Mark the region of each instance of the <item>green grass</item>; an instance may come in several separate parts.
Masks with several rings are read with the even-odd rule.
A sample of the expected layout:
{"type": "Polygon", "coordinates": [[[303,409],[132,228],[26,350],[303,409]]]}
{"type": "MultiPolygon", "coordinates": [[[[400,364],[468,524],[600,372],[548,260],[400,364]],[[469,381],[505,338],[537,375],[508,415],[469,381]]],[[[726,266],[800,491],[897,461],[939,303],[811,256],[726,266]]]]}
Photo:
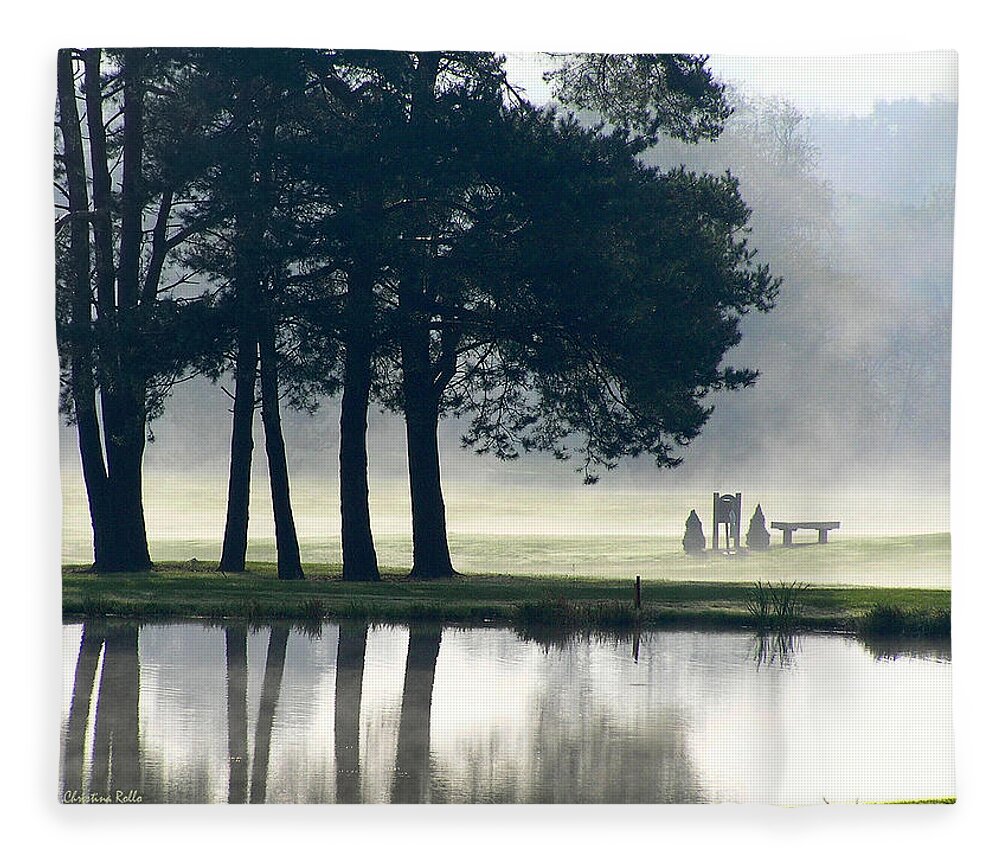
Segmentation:
{"type": "MultiPolygon", "coordinates": [[[[430,582],[408,580],[403,569],[384,571],[381,583],[345,583],[331,566],[307,565],[305,581],[279,582],[273,564],[254,564],[248,573],[221,575],[208,562],[160,563],[150,573],[95,575],[78,565],[63,568],[63,610],[65,615],[120,616],[146,619],[176,617],[319,620],[326,617],[355,618],[377,621],[432,620],[459,622],[501,622],[524,626],[551,626],[621,628],[639,624],[656,627],[687,625],[750,629],[762,627],[748,608],[753,595],[753,583],[643,580],[641,612],[632,603],[634,580],[600,577],[471,575],[430,582]]],[[[839,630],[891,635],[932,635],[950,615],[950,591],[941,589],[835,587],[815,586],[796,591],[793,626],[801,630],[839,630]],[[872,620],[884,616],[885,607],[893,608],[893,630],[878,630],[872,620]]]]}
{"type": "MultiPolygon", "coordinates": [[[[543,575],[552,577],[621,579],[641,575],[643,580],[666,579],[681,581],[802,581],[817,585],[854,585],[875,584],[898,587],[949,588],[950,540],[948,533],[886,537],[845,537],[833,532],[828,545],[816,546],[816,533],[802,533],[793,549],[780,547],[780,533],[769,552],[729,557],[711,553],[691,557],[682,552],[680,536],[564,535],[491,535],[458,533],[448,536],[453,560],[459,571],[505,575],[543,575]]],[[[217,558],[221,547],[208,541],[154,541],[150,547],[156,559],[217,558]]],[[[413,547],[406,535],[378,535],[379,560],[390,570],[408,565],[413,547]]],[[[302,539],[301,548],[303,561],[317,563],[315,570],[331,569],[327,561],[340,558],[341,548],[338,540],[320,541],[302,539]]],[[[251,541],[248,557],[259,562],[274,560],[273,541],[251,541]]],[[[82,561],[90,552],[82,546],[82,561]]]]}
{"type": "Polygon", "coordinates": [[[915,800],[889,801],[884,805],[923,805],[927,804],[942,805],[950,805],[956,803],[956,797],[943,797],[941,798],[921,799],[915,800]]]}

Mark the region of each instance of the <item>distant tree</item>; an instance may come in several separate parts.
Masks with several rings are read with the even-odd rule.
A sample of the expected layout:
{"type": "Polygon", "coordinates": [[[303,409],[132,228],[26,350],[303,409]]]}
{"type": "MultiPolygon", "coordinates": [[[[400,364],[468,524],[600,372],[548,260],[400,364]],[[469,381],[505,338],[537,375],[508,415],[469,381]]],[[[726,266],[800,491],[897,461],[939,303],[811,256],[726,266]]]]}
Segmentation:
{"type": "Polygon", "coordinates": [[[765,519],[760,504],[758,504],[755,511],[750,520],[748,532],[746,538],[746,544],[749,549],[761,551],[769,549],[770,543],[770,535],[767,529],[765,519]]]}
{"type": "Polygon", "coordinates": [[[685,530],[682,543],[685,552],[689,554],[695,554],[704,552],[706,547],[706,540],[703,529],[702,523],[695,510],[692,509],[685,523],[685,530]]]}

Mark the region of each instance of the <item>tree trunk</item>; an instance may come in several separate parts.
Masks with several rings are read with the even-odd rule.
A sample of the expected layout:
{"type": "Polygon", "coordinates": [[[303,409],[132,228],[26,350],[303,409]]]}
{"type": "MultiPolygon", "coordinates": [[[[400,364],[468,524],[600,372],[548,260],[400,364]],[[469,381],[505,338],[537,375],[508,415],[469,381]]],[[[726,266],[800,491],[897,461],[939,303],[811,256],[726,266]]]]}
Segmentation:
{"type": "Polygon", "coordinates": [[[410,486],[413,545],[413,564],[410,576],[417,578],[444,578],[453,576],[455,572],[451,561],[447,533],[445,507],[441,482],[437,431],[438,419],[436,404],[421,404],[406,411],[407,454],[410,486]]]}
{"type": "Polygon", "coordinates": [[[346,581],[372,581],[380,579],[370,519],[367,446],[367,416],[372,382],[373,336],[372,332],[374,308],[372,272],[359,268],[349,276],[345,329],[345,367],[340,420],[340,492],[343,576],[346,581]]]}
{"type": "Polygon", "coordinates": [[[123,102],[121,189],[121,224],[119,240],[115,334],[116,357],[114,378],[107,387],[107,409],[103,411],[108,471],[110,529],[115,569],[121,570],[148,570],[151,566],[145,528],[142,494],[142,460],[145,444],[145,408],[146,382],[136,370],[138,351],[142,349],[139,317],[140,269],[143,239],[143,191],[142,158],[144,139],[143,81],[145,56],[143,50],[125,50],[122,60],[123,102]]]}
{"type": "Polygon", "coordinates": [[[218,567],[220,571],[242,572],[246,569],[253,442],[253,424],[258,357],[257,343],[248,320],[241,320],[236,364],[229,480],[227,498],[227,512],[221,560],[218,567]]]}
{"type": "Polygon", "coordinates": [[[228,803],[245,803],[247,799],[248,776],[247,759],[248,716],[247,709],[247,632],[245,626],[227,626],[225,632],[227,683],[227,707],[229,774],[228,803]]]}
{"type": "MultiPolygon", "coordinates": [[[[263,204],[261,187],[254,180],[262,175],[255,169],[250,129],[246,126],[234,138],[233,161],[241,172],[238,208],[235,216],[234,281],[237,341],[229,482],[227,497],[227,512],[222,554],[219,566],[220,571],[245,571],[249,514],[251,472],[253,449],[253,426],[258,368],[258,335],[263,307],[261,254],[263,249],[264,225],[258,211],[263,204]]],[[[239,92],[240,110],[252,113],[252,101],[241,88],[239,92]]]]}
{"type": "MultiPolygon", "coordinates": [[[[435,370],[431,356],[430,327],[433,290],[429,277],[434,255],[433,246],[429,245],[417,257],[410,272],[401,279],[399,287],[400,334],[403,381],[404,416],[406,427],[413,539],[413,566],[410,575],[415,578],[447,578],[454,575],[448,543],[444,501],[440,477],[440,462],[437,432],[441,393],[435,383],[435,370]]],[[[418,55],[413,88],[413,108],[410,119],[410,129],[417,147],[421,145],[438,112],[435,96],[436,81],[441,69],[441,53],[423,52],[418,55]]],[[[428,211],[419,211],[414,231],[416,238],[433,234],[428,211]]]]}
{"type": "Polygon", "coordinates": [[[261,336],[259,340],[262,401],[262,418],[265,435],[265,450],[267,455],[277,549],[278,578],[284,580],[300,580],[304,578],[291,504],[286,455],[281,426],[279,407],[278,380],[274,329],[269,320],[261,320],[261,336]]]}
{"type": "Polygon", "coordinates": [[[413,565],[410,576],[417,578],[446,578],[454,575],[448,543],[443,493],[441,483],[438,438],[439,394],[434,382],[430,353],[429,330],[425,312],[420,307],[420,295],[410,286],[400,285],[400,310],[403,316],[401,330],[404,414],[406,428],[407,456],[411,504],[413,547],[413,565]]]}
{"type": "MultiPolygon", "coordinates": [[[[152,567],[147,543],[142,496],[142,456],[144,448],[144,420],[133,411],[129,419],[116,426],[123,429],[124,440],[121,444],[110,443],[108,453],[109,476],[108,485],[108,530],[107,569],[114,571],[147,571],[152,567]]],[[[114,433],[115,426],[109,423],[106,429],[106,437],[114,433]]]]}
{"type": "Polygon", "coordinates": [[[337,770],[337,803],[361,803],[360,758],[360,713],[367,630],[367,624],[363,622],[346,622],[340,625],[336,669],[335,704],[335,751],[337,770]]]}
{"type": "Polygon", "coordinates": [[[70,211],[70,272],[71,316],[69,322],[69,353],[70,383],[77,434],[93,534],[94,571],[111,569],[106,555],[110,543],[107,524],[107,476],[97,412],[91,306],[89,207],[85,161],[73,76],[72,56],[69,50],[59,51],[57,71],[59,122],[63,140],[63,153],[67,179],[68,204],[70,211]]]}
{"type": "Polygon", "coordinates": [[[418,803],[430,801],[430,722],[433,684],[442,633],[441,624],[433,625],[418,625],[411,627],[405,671],[395,775],[391,799],[393,803],[418,803]]]}

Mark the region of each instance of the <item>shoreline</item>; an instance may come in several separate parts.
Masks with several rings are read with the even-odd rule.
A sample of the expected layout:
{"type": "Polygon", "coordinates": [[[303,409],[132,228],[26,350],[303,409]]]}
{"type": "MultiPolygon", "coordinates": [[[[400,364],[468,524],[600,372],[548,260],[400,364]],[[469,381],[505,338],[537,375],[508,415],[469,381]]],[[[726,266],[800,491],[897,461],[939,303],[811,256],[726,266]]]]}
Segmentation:
{"type": "Polygon", "coordinates": [[[306,565],[306,580],[278,581],[270,564],[250,564],[248,573],[217,573],[212,562],[159,562],[150,573],[96,575],[77,565],[62,567],[62,616],[109,617],[148,620],[179,618],[258,621],[281,620],[315,623],[327,619],[352,619],[382,622],[498,623],[518,627],[579,630],[665,629],[678,627],[776,632],[826,632],[939,639],[950,635],[951,589],[811,585],[798,592],[797,605],[790,617],[761,621],[752,612],[753,582],[643,579],[640,609],[634,605],[634,578],[469,574],[443,580],[411,580],[402,569],[385,571],[379,582],[345,582],[330,565],[306,565]]]}

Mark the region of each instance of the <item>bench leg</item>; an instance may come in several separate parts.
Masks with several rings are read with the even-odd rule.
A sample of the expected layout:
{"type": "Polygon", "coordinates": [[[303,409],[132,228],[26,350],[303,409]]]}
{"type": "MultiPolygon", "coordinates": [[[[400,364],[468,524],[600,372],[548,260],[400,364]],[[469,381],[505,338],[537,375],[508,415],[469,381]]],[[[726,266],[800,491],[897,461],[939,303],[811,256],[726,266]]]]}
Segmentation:
{"type": "Polygon", "coordinates": [[[828,530],[822,529],[819,532],[819,544],[828,544],[828,530]]]}
{"type": "Polygon", "coordinates": [[[787,547],[792,546],[792,530],[785,529],[787,530],[783,530],[783,546],[787,547]]]}

